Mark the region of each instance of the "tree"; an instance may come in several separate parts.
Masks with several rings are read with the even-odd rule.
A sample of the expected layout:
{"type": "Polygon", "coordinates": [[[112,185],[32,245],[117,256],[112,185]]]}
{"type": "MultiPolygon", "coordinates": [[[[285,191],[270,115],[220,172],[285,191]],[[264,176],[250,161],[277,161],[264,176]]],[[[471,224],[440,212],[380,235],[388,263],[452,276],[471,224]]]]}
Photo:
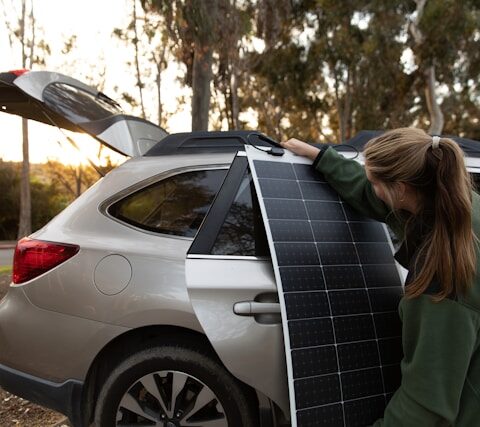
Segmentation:
{"type": "Polygon", "coordinates": [[[218,70],[224,74],[218,81],[224,83],[223,93],[227,95],[226,104],[231,106],[230,124],[235,127],[238,123],[237,114],[238,107],[236,75],[233,71],[235,52],[239,47],[238,43],[248,26],[239,25],[238,18],[242,20],[250,2],[247,0],[243,2],[235,0],[142,0],[143,7],[148,11],[156,12],[163,17],[169,35],[175,46],[174,51],[176,58],[186,66],[187,71],[184,83],[192,88],[192,130],[207,130],[208,126],[211,96],[211,87],[213,75],[212,68],[215,62],[218,66],[218,70]]]}
{"type": "MultiPolygon", "coordinates": [[[[134,107],[140,106],[142,118],[147,118],[147,109],[144,101],[143,90],[148,87],[148,80],[153,73],[154,77],[153,82],[157,96],[156,118],[151,121],[155,121],[161,126],[166,126],[166,117],[163,110],[161,84],[162,84],[162,73],[167,68],[168,52],[170,45],[167,34],[163,17],[155,13],[148,12],[143,9],[143,14],[140,12],[137,4],[139,0],[132,0],[132,11],[131,20],[126,29],[118,28],[114,28],[114,34],[125,43],[134,47],[134,60],[136,80],[136,85],[139,91],[139,95],[138,99],[127,93],[122,94],[123,99],[129,104],[134,107]]],[[[128,65],[132,65],[132,61],[128,61],[128,65]]]]}
{"type": "MultiPolygon", "coordinates": [[[[418,82],[419,90],[423,90],[425,103],[428,114],[429,128],[429,134],[441,134],[445,123],[445,119],[440,102],[440,87],[448,88],[446,97],[451,96],[458,98],[458,93],[468,89],[469,81],[477,81],[479,68],[474,65],[479,59],[479,22],[480,6],[476,0],[415,0],[416,8],[410,19],[411,46],[414,53],[417,67],[418,82]],[[459,86],[464,89],[459,90],[454,87],[459,86]]],[[[457,105],[461,111],[466,107],[471,110],[468,104],[474,101],[475,96],[465,98],[465,91],[462,97],[463,105],[457,105]]]]}
{"type": "MultiPolygon", "coordinates": [[[[43,226],[68,205],[74,198],[66,194],[56,182],[46,179],[43,172],[46,167],[42,165],[32,165],[31,183],[32,207],[32,229],[37,230],[43,226]]],[[[0,159],[0,186],[3,190],[0,194],[0,240],[14,240],[18,235],[18,217],[20,209],[19,196],[20,191],[21,169],[21,164],[14,162],[2,162],[0,159]]]]}
{"type": "MultiPolygon", "coordinates": [[[[21,13],[12,20],[17,22],[17,27],[13,28],[10,23],[11,18],[7,12],[6,4],[2,0],[3,14],[8,32],[10,47],[14,48],[14,40],[20,45],[21,61],[21,68],[26,69],[32,69],[34,65],[44,65],[46,56],[50,55],[50,49],[47,43],[43,40],[37,41],[37,25],[35,19],[33,0],[21,0],[21,13]]],[[[20,199],[20,206],[18,238],[20,238],[31,233],[31,201],[29,155],[28,122],[26,119],[22,119],[22,152],[23,154],[20,199]]],[[[15,10],[12,6],[9,10],[15,10]]]]}
{"type": "Polygon", "coordinates": [[[84,190],[88,188],[98,180],[99,175],[94,168],[85,166],[80,163],[79,165],[64,165],[56,161],[49,160],[45,166],[47,175],[50,181],[51,182],[56,184],[57,188],[62,188],[62,193],[66,194],[71,201],[80,196],[84,190]]]}
{"type": "Polygon", "coordinates": [[[172,1],[162,0],[144,0],[143,5],[148,10],[156,10],[160,15],[164,16],[169,33],[177,48],[177,57],[183,61],[187,67],[187,76],[186,83],[192,87],[192,130],[208,130],[208,116],[210,108],[210,86],[212,78],[212,66],[214,46],[218,39],[219,28],[218,9],[218,2],[214,0],[176,0],[172,1]]]}
{"type": "Polygon", "coordinates": [[[136,85],[138,89],[140,102],[139,103],[141,110],[141,116],[146,119],[145,105],[144,103],[143,94],[144,84],[142,80],[142,76],[143,74],[140,69],[140,62],[139,55],[140,57],[139,46],[140,42],[137,25],[138,21],[137,10],[137,0],[132,0],[132,18],[126,30],[123,30],[119,28],[114,29],[114,34],[121,39],[130,43],[134,46],[134,58],[136,81],[136,85]]]}
{"type": "Polygon", "coordinates": [[[239,116],[242,109],[242,95],[241,90],[245,85],[248,79],[250,70],[249,55],[253,26],[252,16],[255,14],[251,1],[222,1],[220,13],[228,24],[227,31],[223,31],[217,47],[214,69],[213,86],[215,90],[213,100],[219,119],[215,128],[222,129],[226,123],[230,130],[243,128],[244,124],[240,122],[239,116]]]}
{"type": "Polygon", "coordinates": [[[278,138],[283,138],[293,134],[310,141],[344,141],[362,129],[407,125],[413,120],[411,109],[413,105],[415,77],[405,72],[401,59],[405,46],[405,16],[411,9],[411,2],[407,0],[387,3],[380,1],[334,2],[327,0],[296,2],[290,12],[290,18],[282,21],[284,25],[277,25],[276,41],[269,49],[267,44],[264,52],[254,54],[251,84],[254,88],[249,104],[258,112],[259,124],[278,138]]]}
{"type": "MultiPolygon", "coordinates": [[[[435,72],[435,64],[433,60],[428,62],[428,64],[422,64],[424,68],[423,72],[425,76],[425,98],[430,117],[430,124],[429,133],[436,134],[441,134],[444,124],[444,117],[438,101],[436,86],[437,82],[435,72]]],[[[410,23],[410,31],[413,37],[416,49],[420,49],[425,42],[425,37],[423,32],[420,27],[420,22],[423,17],[425,5],[428,0],[415,0],[416,6],[416,11],[410,23]]]]}

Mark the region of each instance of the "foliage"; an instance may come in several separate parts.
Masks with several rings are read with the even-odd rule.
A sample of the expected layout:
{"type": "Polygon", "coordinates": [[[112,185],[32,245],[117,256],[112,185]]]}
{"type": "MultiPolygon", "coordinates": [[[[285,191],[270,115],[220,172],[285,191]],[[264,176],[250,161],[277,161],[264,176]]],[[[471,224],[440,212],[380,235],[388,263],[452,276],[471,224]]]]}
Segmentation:
{"type": "MultiPolygon", "coordinates": [[[[243,104],[256,112],[260,129],[279,139],[294,135],[306,140],[341,142],[363,129],[379,129],[413,125],[427,127],[432,118],[427,107],[425,69],[432,63],[436,64],[437,99],[445,113],[445,133],[473,136],[480,134],[478,123],[479,94],[478,79],[480,68],[480,4],[476,1],[448,1],[428,0],[419,24],[424,34],[424,42],[420,45],[415,43],[409,29],[415,9],[415,2],[411,0],[398,0],[391,2],[364,0],[353,2],[338,2],[330,0],[306,0],[293,2],[291,10],[283,9],[289,16],[275,26],[277,44],[260,31],[265,41],[266,49],[250,55],[251,75],[247,84],[241,90],[246,95],[243,104]]],[[[270,1],[258,1],[259,6],[270,1]]]]}
{"type": "MultiPolygon", "coordinates": [[[[412,125],[427,128],[436,121],[432,101],[444,116],[443,132],[478,138],[480,52],[480,3],[476,0],[397,0],[390,2],[379,0],[360,0],[353,2],[341,2],[330,0],[190,0],[140,0],[146,15],[159,24],[152,28],[147,19],[138,21],[138,31],[151,37],[157,32],[164,43],[151,45],[151,56],[168,54],[187,69],[179,82],[193,88],[192,109],[193,122],[201,113],[214,129],[235,129],[249,127],[256,120],[258,129],[278,139],[295,136],[312,141],[343,141],[363,129],[380,129],[412,125]],[[195,86],[195,62],[200,61],[199,79],[195,86]],[[203,99],[195,104],[195,98],[203,99]]],[[[137,42],[131,25],[118,33],[132,46],[137,42]]],[[[125,93],[125,98],[133,105],[141,105],[137,97],[125,93]]]]}
{"type": "MultiPolygon", "coordinates": [[[[32,172],[30,180],[32,195],[32,231],[38,230],[71,203],[77,197],[76,188],[77,183],[75,173],[79,169],[56,162],[51,162],[41,165],[32,165],[32,172]]],[[[17,236],[19,208],[20,175],[21,167],[20,163],[0,161],[0,186],[3,190],[0,194],[0,240],[15,240],[17,236]]],[[[83,166],[83,175],[81,187],[83,191],[98,180],[99,176],[92,168],[83,166]]],[[[103,172],[107,172],[107,166],[103,172]]]]}

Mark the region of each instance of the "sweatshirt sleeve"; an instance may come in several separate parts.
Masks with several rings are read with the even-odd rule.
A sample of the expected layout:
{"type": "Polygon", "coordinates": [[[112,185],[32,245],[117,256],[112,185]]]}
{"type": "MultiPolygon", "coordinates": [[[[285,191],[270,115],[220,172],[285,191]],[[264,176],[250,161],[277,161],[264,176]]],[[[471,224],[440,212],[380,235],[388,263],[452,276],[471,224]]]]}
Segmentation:
{"type": "Polygon", "coordinates": [[[401,363],[402,377],[401,385],[387,406],[383,418],[375,423],[374,427],[421,426],[428,427],[453,425],[458,415],[461,395],[465,384],[470,361],[475,348],[478,330],[478,313],[449,298],[435,304],[428,295],[423,295],[418,298],[408,300],[404,298],[399,306],[403,324],[403,336],[404,358],[401,363]]]}
{"type": "Polygon", "coordinates": [[[368,180],[364,169],[356,160],[347,159],[330,147],[321,153],[321,157],[313,165],[316,170],[324,175],[326,180],[340,195],[345,201],[361,214],[379,221],[387,223],[397,234],[403,231],[392,211],[384,202],[377,197],[370,182],[368,180]]]}

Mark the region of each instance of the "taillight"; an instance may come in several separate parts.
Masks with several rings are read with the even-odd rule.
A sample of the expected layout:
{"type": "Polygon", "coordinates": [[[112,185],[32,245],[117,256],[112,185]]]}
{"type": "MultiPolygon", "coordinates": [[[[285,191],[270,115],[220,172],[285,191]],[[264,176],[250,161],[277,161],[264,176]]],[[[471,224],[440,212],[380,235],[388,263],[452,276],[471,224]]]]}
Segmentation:
{"type": "Polygon", "coordinates": [[[76,245],[36,240],[27,238],[23,238],[17,243],[14,255],[12,280],[14,284],[20,284],[30,280],[48,271],[72,257],[79,251],[80,247],[76,245]]]}
{"type": "Polygon", "coordinates": [[[8,71],[11,73],[17,76],[20,76],[30,71],[27,69],[16,69],[18,70],[14,70],[8,71]]]}

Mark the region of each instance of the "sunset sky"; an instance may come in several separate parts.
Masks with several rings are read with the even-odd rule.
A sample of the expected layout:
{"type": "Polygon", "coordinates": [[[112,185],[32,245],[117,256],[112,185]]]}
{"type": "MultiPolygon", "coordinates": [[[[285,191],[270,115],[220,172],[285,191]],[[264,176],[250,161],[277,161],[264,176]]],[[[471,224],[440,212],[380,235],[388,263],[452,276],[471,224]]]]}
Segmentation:
{"type": "MultiPolygon", "coordinates": [[[[59,72],[84,81],[87,75],[94,79],[96,73],[100,74],[105,66],[106,75],[104,92],[113,98],[120,98],[115,92],[116,87],[118,93],[127,92],[137,97],[133,67],[127,65],[127,61],[133,61],[133,49],[128,48],[111,34],[115,27],[123,28],[127,25],[131,8],[131,0],[84,0],[80,1],[66,0],[34,0],[34,8],[37,24],[37,40],[43,37],[50,44],[51,54],[46,60],[46,66],[33,68],[59,72]],[[71,54],[67,56],[61,53],[64,44],[72,35],[76,35],[77,43],[71,54]]],[[[30,162],[37,163],[53,159],[68,163],[77,164],[82,156],[68,145],[60,131],[47,125],[30,122],[30,162]]],[[[189,90],[180,87],[175,78],[183,73],[183,69],[173,61],[163,75],[162,95],[166,112],[174,112],[177,108],[177,97],[184,95],[188,101],[180,112],[170,117],[167,129],[170,132],[190,131],[191,121],[188,99],[190,95],[189,90]]],[[[21,150],[21,120],[6,114],[0,114],[0,127],[3,137],[0,146],[0,157],[5,161],[20,161],[22,157],[21,150]]],[[[0,71],[6,71],[21,68],[21,54],[19,43],[10,48],[7,30],[4,17],[0,15],[0,71]]],[[[87,135],[77,135],[76,139],[86,155],[95,158],[98,151],[98,143],[87,135]]],[[[19,15],[21,4],[21,0],[0,0],[0,8],[7,5],[10,25],[14,26],[19,15]]],[[[147,111],[153,113],[151,121],[155,120],[155,96],[149,96],[147,90],[144,95],[147,111]]],[[[139,115],[139,111],[133,111],[128,104],[122,104],[127,114],[139,115]]],[[[117,156],[108,149],[103,151],[117,161],[123,161],[123,156],[117,156]]]]}

